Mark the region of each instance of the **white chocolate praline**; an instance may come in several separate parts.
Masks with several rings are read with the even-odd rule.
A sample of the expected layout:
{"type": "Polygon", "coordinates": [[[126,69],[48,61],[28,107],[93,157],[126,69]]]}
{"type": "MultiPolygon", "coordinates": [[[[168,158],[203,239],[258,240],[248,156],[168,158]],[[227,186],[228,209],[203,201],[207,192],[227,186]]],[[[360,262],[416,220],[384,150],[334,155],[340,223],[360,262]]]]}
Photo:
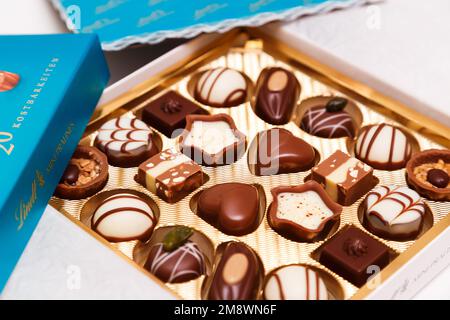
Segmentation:
{"type": "Polygon", "coordinates": [[[359,158],[366,162],[384,164],[388,166],[397,163],[402,163],[406,161],[410,158],[412,151],[412,147],[405,133],[396,127],[388,124],[373,125],[366,130],[358,137],[355,150],[358,157],[359,158]]]}
{"type": "Polygon", "coordinates": [[[239,142],[238,136],[236,137],[234,129],[225,121],[194,121],[190,131],[183,142],[184,146],[193,146],[198,148],[211,155],[216,155],[220,153],[227,147],[239,142]]]}
{"type": "Polygon", "coordinates": [[[366,208],[365,212],[366,218],[373,227],[386,233],[394,235],[399,234],[407,234],[417,232],[421,226],[423,217],[425,213],[425,206],[418,193],[408,187],[390,186],[379,186],[370,192],[366,199],[366,208]]]}
{"type": "Polygon", "coordinates": [[[98,131],[97,139],[100,145],[106,149],[118,152],[129,152],[148,145],[149,143],[149,136],[152,132],[150,128],[145,123],[138,119],[132,119],[124,116],[122,117],[110,120],[103,124],[98,131]]]}
{"type": "Polygon", "coordinates": [[[277,197],[278,206],[277,207],[277,218],[291,221],[307,229],[312,230],[318,229],[325,219],[333,216],[333,212],[327,206],[317,192],[313,191],[307,191],[300,193],[289,193],[291,192],[280,193],[277,197]]]}
{"type": "Polygon", "coordinates": [[[272,273],[265,286],[264,291],[264,295],[267,300],[328,300],[328,292],[325,283],[316,271],[307,267],[300,265],[290,265],[281,268],[272,273]]]}
{"type": "Polygon", "coordinates": [[[226,68],[216,68],[204,72],[197,82],[196,89],[202,100],[215,105],[222,105],[229,101],[240,100],[245,93],[247,86],[246,80],[242,74],[234,69],[226,68]]]}
{"type": "Polygon", "coordinates": [[[118,193],[106,198],[99,206],[96,210],[92,218],[92,226],[96,225],[96,231],[108,238],[121,239],[137,238],[152,228],[155,222],[155,216],[149,205],[142,199],[138,196],[130,193],[118,193]]]}

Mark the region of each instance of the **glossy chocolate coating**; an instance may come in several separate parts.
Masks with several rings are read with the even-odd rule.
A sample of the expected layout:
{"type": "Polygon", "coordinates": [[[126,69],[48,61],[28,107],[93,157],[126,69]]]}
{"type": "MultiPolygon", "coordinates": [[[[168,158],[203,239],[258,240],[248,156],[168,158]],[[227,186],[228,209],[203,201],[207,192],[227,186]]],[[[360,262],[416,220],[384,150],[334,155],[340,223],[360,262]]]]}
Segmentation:
{"type": "Polygon", "coordinates": [[[170,283],[181,283],[195,279],[206,273],[206,264],[204,255],[195,242],[188,241],[173,251],[165,251],[162,243],[155,244],[151,249],[148,257],[143,267],[153,274],[161,280],[170,283]]]}
{"type": "Polygon", "coordinates": [[[230,235],[240,236],[253,232],[258,226],[260,222],[260,196],[257,188],[253,185],[241,183],[226,183],[219,184],[202,191],[197,202],[197,215],[224,233],[230,235]]]}
{"type": "Polygon", "coordinates": [[[428,171],[427,176],[427,181],[437,188],[446,188],[448,185],[450,178],[449,180],[449,175],[444,171],[440,169],[432,169],[428,171]]]}
{"type": "Polygon", "coordinates": [[[142,111],[142,120],[168,137],[172,138],[179,135],[181,131],[186,125],[186,116],[192,114],[208,114],[208,112],[195,103],[184,97],[174,91],[168,91],[167,93],[149,103],[142,111]],[[180,132],[173,132],[180,128],[180,132]]]}
{"type": "Polygon", "coordinates": [[[387,246],[355,227],[351,226],[339,232],[339,233],[325,243],[322,247],[319,260],[325,266],[359,287],[365,284],[367,280],[373,273],[367,271],[370,266],[377,266],[381,269],[385,267],[390,261],[389,250],[387,246]]]}
{"type": "Polygon", "coordinates": [[[308,170],[314,166],[316,158],[316,153],[313,147],[301,139],[295,136],[288,130],[281,128],[275,128],[266,131],[260,132],[253,141],[249,149],[248,164],[251,172],[258,176],[300,172],[308,170]]]}
{"type": "Polygon", "coordinates": [[[312,135],[325,138],[355,137],[355,125],[352,117],[342,106],[341,98],[335,98],[329,100],[328,104],[314,106],[307,110],[303,116],[301,124],[301,128],[312,135]]]}
{"type": "Polygon", "coordinates": [[[279,67],[273,67],[269,68],[265,68],[261,73],[257,81],[256,90],[256,98],[253,107],[254,111],[258,117],[267,122],[274,125],[280,125],[288,123],[290,120],[297,103],[301,90],[300,84],[294,74],[289,71],[279,67]]]}
{"type": "Polygon", "coordinates": [[[212,275],[205,280],[202,289],[202,298],[210,300],[253,300],[257,299],[262,285],[264,274],[264,267],[259,257],[255,251],[244,243],[231,241],[224,243],[218,246],[212,275]]]}
{"type": "Polygon", "coordinates": [[[71,164],[67,166],[66,170],[65,170],[60,182],[63,183],[65,182],[66,183],[70,185],[75,185],[78,179],[80,171],[76,165],[71,164]]]}

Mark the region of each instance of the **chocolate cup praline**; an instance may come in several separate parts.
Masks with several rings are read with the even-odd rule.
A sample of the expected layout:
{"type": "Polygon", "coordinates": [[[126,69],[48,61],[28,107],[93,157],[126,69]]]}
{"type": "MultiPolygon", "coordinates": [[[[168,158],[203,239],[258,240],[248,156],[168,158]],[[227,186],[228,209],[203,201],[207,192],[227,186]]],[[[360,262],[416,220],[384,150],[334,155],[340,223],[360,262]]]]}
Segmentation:
{"type": "Polygon", "coordinates": [[[312,242],[322,240],[337,230],[335,228],[340,218],[342,210],[342,206],[334,202],[319,183],[310,180],[301,185],[293,186],[282,186],[274,188],[270,191],[273,197],[273,202],[270,204],[267,215],[268,222],[272,229],[282,236],[290,240],[298,242],[312,242]],[[313,191],[317,193],[324,203],[333,213],[333,215],[323,220],[319,226],[315,229],[308,229],[292,221],[285,219],[281,219],[277,217],[278,197],[279,194],[288,192],[297,193],[303,193],[307,191],[313,191]]]}
{"type": "MultiPolygon", "coordinates": [[[[142,200],[149,206],[153,213],[155,218],[155,221],[150,229],[146,232],[140,236],[136,238],[115,238],[111,237],[108,239],[99,233],[97,232],[98,235],[102,237],[107,241],[115,243],[122,242],[137,240],[144,242],[148,241],[152,235],[154,230],[157,225],[159,221],[160,214],[160,210],[157,204],[151,197],[144,193],[135,190],[122,188],[120,189],[116,189],[104,191],[96,194],[92,197],[85,203],[81,209],[80,214],[80,221],[89,228],[92,229],[92,218],[96,211],[103,202],[106,199],[114,195],[124,193],[129,193],[133,195],[138,196],[142,200]]],[[[92,231],[96,232],[95,230],[92,231]]]]}
{"type": "Polygon", "coordinates": [[[418,179],[414,173],[414,169],[418,166],[429,163],[434,163],[442,159],[446,163],[450,163],[450,150],[438,149],[431,149],[416,153],[408,162],[406,166],[406,179],[408,184],[411,188],[415,190],[422,196],[428,199],[436,201],[450,201],[450,188],[438,188],[433,186],[429,186],[425,184],[418,179]]]}
{"type": "Polygon", "coordinates": [[[317,134],[306,131],[302,126],[303,119],[306,113],[311,109],[317,107],[325,107],[327,103],[331,100],[335,98],[342,98],[339,96],[315,96],[302,100],[299,105],[295,120],[296,123],[302,130],[311,135],[326,139],[341,139],[354,138],[358,133],[362,125],[363,121],[363,117],[362,113],[357,105],[353,100],[347,99],[347,104],[343,110],[349,115],[352,120],[352,126],[354,130],[354,136],[343,135],[336,137],[324,137],[323,134],[317,134]]]}
{"type": "Polygon", "coordinates": [[[184,131],[178,139],[178,144],[181,152],[189,157],[200,165],[213,167],[232,164],[240,159],[244,155],[247,148],[247,138],[245,134],[239,131],[232,117],[226,114],[220,113],[221,114],[209,115],[188,115],[186,118],[186,127],[184,131]],[[234,142],[234,143],[224,147],[221,151],[215,154],[210,154],[197,146],[186,146],[184,143],[192,128],[194,121],[209,122],[222,121],[227,123],[238,141],[234,142]]]}
{"type": "Polygon", "coordinates": [[[64,183],[59,183],[55,191],[55,196],[65,199],[74,200],[84,199],[95,194],[105,187],[108,181],[109,174],[108,171],[109,167],[106,155],[96,148],[95,147],[79,145],[75,151],[72,157],[76,159],[83,158],[92,159],[98,163],[100,167],[99,175],[91,181],[81,186],[71,186],[64,183]]]}

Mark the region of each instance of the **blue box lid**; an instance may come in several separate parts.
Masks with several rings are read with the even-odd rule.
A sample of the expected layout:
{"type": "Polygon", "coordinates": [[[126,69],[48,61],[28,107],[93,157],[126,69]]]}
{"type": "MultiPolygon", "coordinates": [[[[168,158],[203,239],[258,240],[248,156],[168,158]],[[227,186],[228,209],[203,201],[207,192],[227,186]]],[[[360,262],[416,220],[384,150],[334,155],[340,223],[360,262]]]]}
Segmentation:
{"type": "Polygon", "coordinates": [[[108,69],[96,35],[46,35],[44,36],[0,36],[0,240],[0,291],[1,291],[33,232],[62,174],[82,135],[109,77],[108,69]]]}
{"type": "Polygon", "coordinates": [[[156,43],[168,38],[191,38],[203,32],[223,32],[235,27],[246,26],[258,26],[276,20],[292,20],[302,15],[311,14],[347,7],[367,2],[367,0],[226,0],[197,0],[193,1],[179,0],[101,0],[97,1],[87,0],[52,0],[53,5],[60,11],[70,30],[83,33],[98,33],[104,50],[119,50],[129,45],[137,43],[156,43]]]}

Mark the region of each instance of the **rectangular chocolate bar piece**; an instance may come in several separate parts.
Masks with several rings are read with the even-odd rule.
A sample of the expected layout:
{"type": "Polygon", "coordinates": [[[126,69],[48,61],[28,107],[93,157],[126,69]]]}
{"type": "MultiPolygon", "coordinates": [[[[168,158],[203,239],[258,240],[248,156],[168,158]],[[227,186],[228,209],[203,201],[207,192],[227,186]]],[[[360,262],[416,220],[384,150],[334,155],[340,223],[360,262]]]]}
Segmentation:
{"type": "Polygon", "coordinates": [[[311,179],[316,181],[323,185],[325,189],[332,199],[342,205],[347,206],[351,205],[370,190],[376,185],[376,179],[373,175],[373,170],[371,167],[341,151],[337,150],[336,152],[312,169],[311,179]]]}
{"type": "Polygon", "coordinates": [[[204,183],[203,178],[203,173],[201,167],[189,158],[183,154],[174,149],[167,149],[154,156],[140,165],[136,177],[136,181],[158,196],[165,201],[171,203],[177,202],[191,192],[199,187],[204,183]]]}
{"type": "Polygon", "coordinates": [[[183,129],[186,124],[186,116],[193,114],[208,114],[208,112],[195,103],[186,98],[174,91],[169,91],[153,101],[152,101],[142,110],[142,120],[168,137],[173,138],[182,132],[173,132],[179,129],[183,129]]]}

